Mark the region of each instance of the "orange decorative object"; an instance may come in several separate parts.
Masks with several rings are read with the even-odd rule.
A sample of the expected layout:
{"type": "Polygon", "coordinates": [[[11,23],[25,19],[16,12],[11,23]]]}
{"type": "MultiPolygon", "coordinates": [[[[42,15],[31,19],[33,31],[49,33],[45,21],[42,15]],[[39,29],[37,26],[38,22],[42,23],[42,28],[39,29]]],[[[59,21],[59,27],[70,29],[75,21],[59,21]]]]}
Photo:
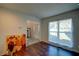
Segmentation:
{"type": "Polygon", "coordinates": [[[13,49],[13,53],[17,51],[19,51],[24,48],[26,48],[26,35],[24,34],[20,35],[8,35],[6,41],[7,45],[7,49],[8,51],[12,51],[13,49]]]}

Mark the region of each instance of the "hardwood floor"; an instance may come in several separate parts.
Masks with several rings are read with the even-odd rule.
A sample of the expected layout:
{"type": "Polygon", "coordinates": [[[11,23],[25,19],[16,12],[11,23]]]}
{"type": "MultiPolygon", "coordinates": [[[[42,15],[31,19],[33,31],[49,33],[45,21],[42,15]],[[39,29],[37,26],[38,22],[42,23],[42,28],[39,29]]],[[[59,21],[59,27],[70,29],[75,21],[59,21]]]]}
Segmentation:
{"type": "MultiPolygon", "coordinates": [[[[70,51],[60,48],[53,46],[44,42],[38,42],[40,43],[36,43],[27,47],[26,49],[22,49],[21,51],[14,53],[14,56],[75,56],[79,55],[79,53],[77,53],[70,51]]],[[[6,56],[5,54],[4,56],[6,56]]]]}

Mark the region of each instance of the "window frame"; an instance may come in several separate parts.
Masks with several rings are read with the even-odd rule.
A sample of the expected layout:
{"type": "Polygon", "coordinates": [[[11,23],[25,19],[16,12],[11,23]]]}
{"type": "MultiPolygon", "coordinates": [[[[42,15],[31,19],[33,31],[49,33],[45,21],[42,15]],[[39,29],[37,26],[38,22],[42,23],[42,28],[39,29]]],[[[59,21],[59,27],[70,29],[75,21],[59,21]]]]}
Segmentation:
{"type": "MultiPolygon", "coordinates": [[[[71,30],[72,28],[71,32],[72,34],[71,35],[72,39],[71,37],[72,42],[72,46],[71,49],[73,46],[73,24],[72,20],[73,22],[72,18],[68,18],[66,19],[54,21],[50,21],[48,24],[48,42],[49,40],[49,32],[50,34],[49,30],[49,26],[50,22],[57,22],[57,27],[58,25],[57,31],[58,32],[56,32],[59,40],[62,40],[60,39],[60,35],[59,28],[60,30],[59,23],[60,21],[69,20],[71,20],[71,28],[72,26],[71,30]]],[[[66,45],[61,45],[64,46],[66,45]]],[[[54,31],[53,30],[53,32],[54,32],[54,31]]],[[[57,44],[58,44],[58,43],[57,42],[57,44]]],[[[67,45],[67,47],[68,47],[68,46],[67,45]]]]}

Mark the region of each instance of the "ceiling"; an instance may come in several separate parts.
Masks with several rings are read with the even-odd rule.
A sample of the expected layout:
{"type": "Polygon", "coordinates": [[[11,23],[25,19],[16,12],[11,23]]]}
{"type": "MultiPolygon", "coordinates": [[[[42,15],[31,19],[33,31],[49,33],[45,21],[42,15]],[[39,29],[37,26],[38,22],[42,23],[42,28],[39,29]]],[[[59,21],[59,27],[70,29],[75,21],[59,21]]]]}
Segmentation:
{"type": "Polygon", "coordinates": [[[39,4],[31,3],[33,4],[25,3],[20,4],[22,3],[17,4],[19,3],[15,4],[0,4],[0,7],[8,8],[9,9],[22,12],[27,14],[33,16],[40,18],[42,18],[52,16],[65,12],[75,9],[79,8],[79,5],[75,3],[48,3],[50,4],[44,3],[37,3],[39,4]]]}

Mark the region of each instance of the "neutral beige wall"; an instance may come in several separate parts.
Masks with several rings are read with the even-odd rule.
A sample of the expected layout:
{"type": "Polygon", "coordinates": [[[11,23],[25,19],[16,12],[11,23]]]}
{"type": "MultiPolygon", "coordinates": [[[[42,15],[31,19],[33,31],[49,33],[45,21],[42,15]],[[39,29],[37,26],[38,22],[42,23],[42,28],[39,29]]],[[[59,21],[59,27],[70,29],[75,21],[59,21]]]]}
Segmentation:
{"type": "MultiPolygon", "coordinates": [[[[74,45],[72,49],[79,51],[79,9],[77,10],[64,13],[54,16],[49,17],[47,18],[41,19],[42,23],[41,21],[41,30],[42,32],[41,33],[42,41],[49,42],[48,39],[48,23],[52,21],[62,20],[65,19],[72,18],[73,24],[73,37],[74,45]]],[[[67,48],[68,48],[68,47],[67,46],[67,48]]]]}
{"type": "MultiPolygon", "coordinates": [[[[9,35],[13,34],[11,35],[16,34],[20,34],[25,33],[26,35],[27,31],[26,32],[27,29],[27,21],[34,22],[38,24],[39,24],[40,27],[40,20],[37,18],[33,16],[29,16],[25,14],[11,10],[8,10],[4,8],[5,9],[1,9],[0,7],[0,55],[6,52],[4,51],[5,49],[5,40],[7,35],[9,35]]],[[[40,35],[41,34],[37,35],[40,36],[40,35]]],[[[40,39],[39,36],[38,39],[40,39]]],[[[32,25],[31,23],[30,25],[32,25]]],[[[36,35],[35,33],[34,35],[36,35]]]]}

